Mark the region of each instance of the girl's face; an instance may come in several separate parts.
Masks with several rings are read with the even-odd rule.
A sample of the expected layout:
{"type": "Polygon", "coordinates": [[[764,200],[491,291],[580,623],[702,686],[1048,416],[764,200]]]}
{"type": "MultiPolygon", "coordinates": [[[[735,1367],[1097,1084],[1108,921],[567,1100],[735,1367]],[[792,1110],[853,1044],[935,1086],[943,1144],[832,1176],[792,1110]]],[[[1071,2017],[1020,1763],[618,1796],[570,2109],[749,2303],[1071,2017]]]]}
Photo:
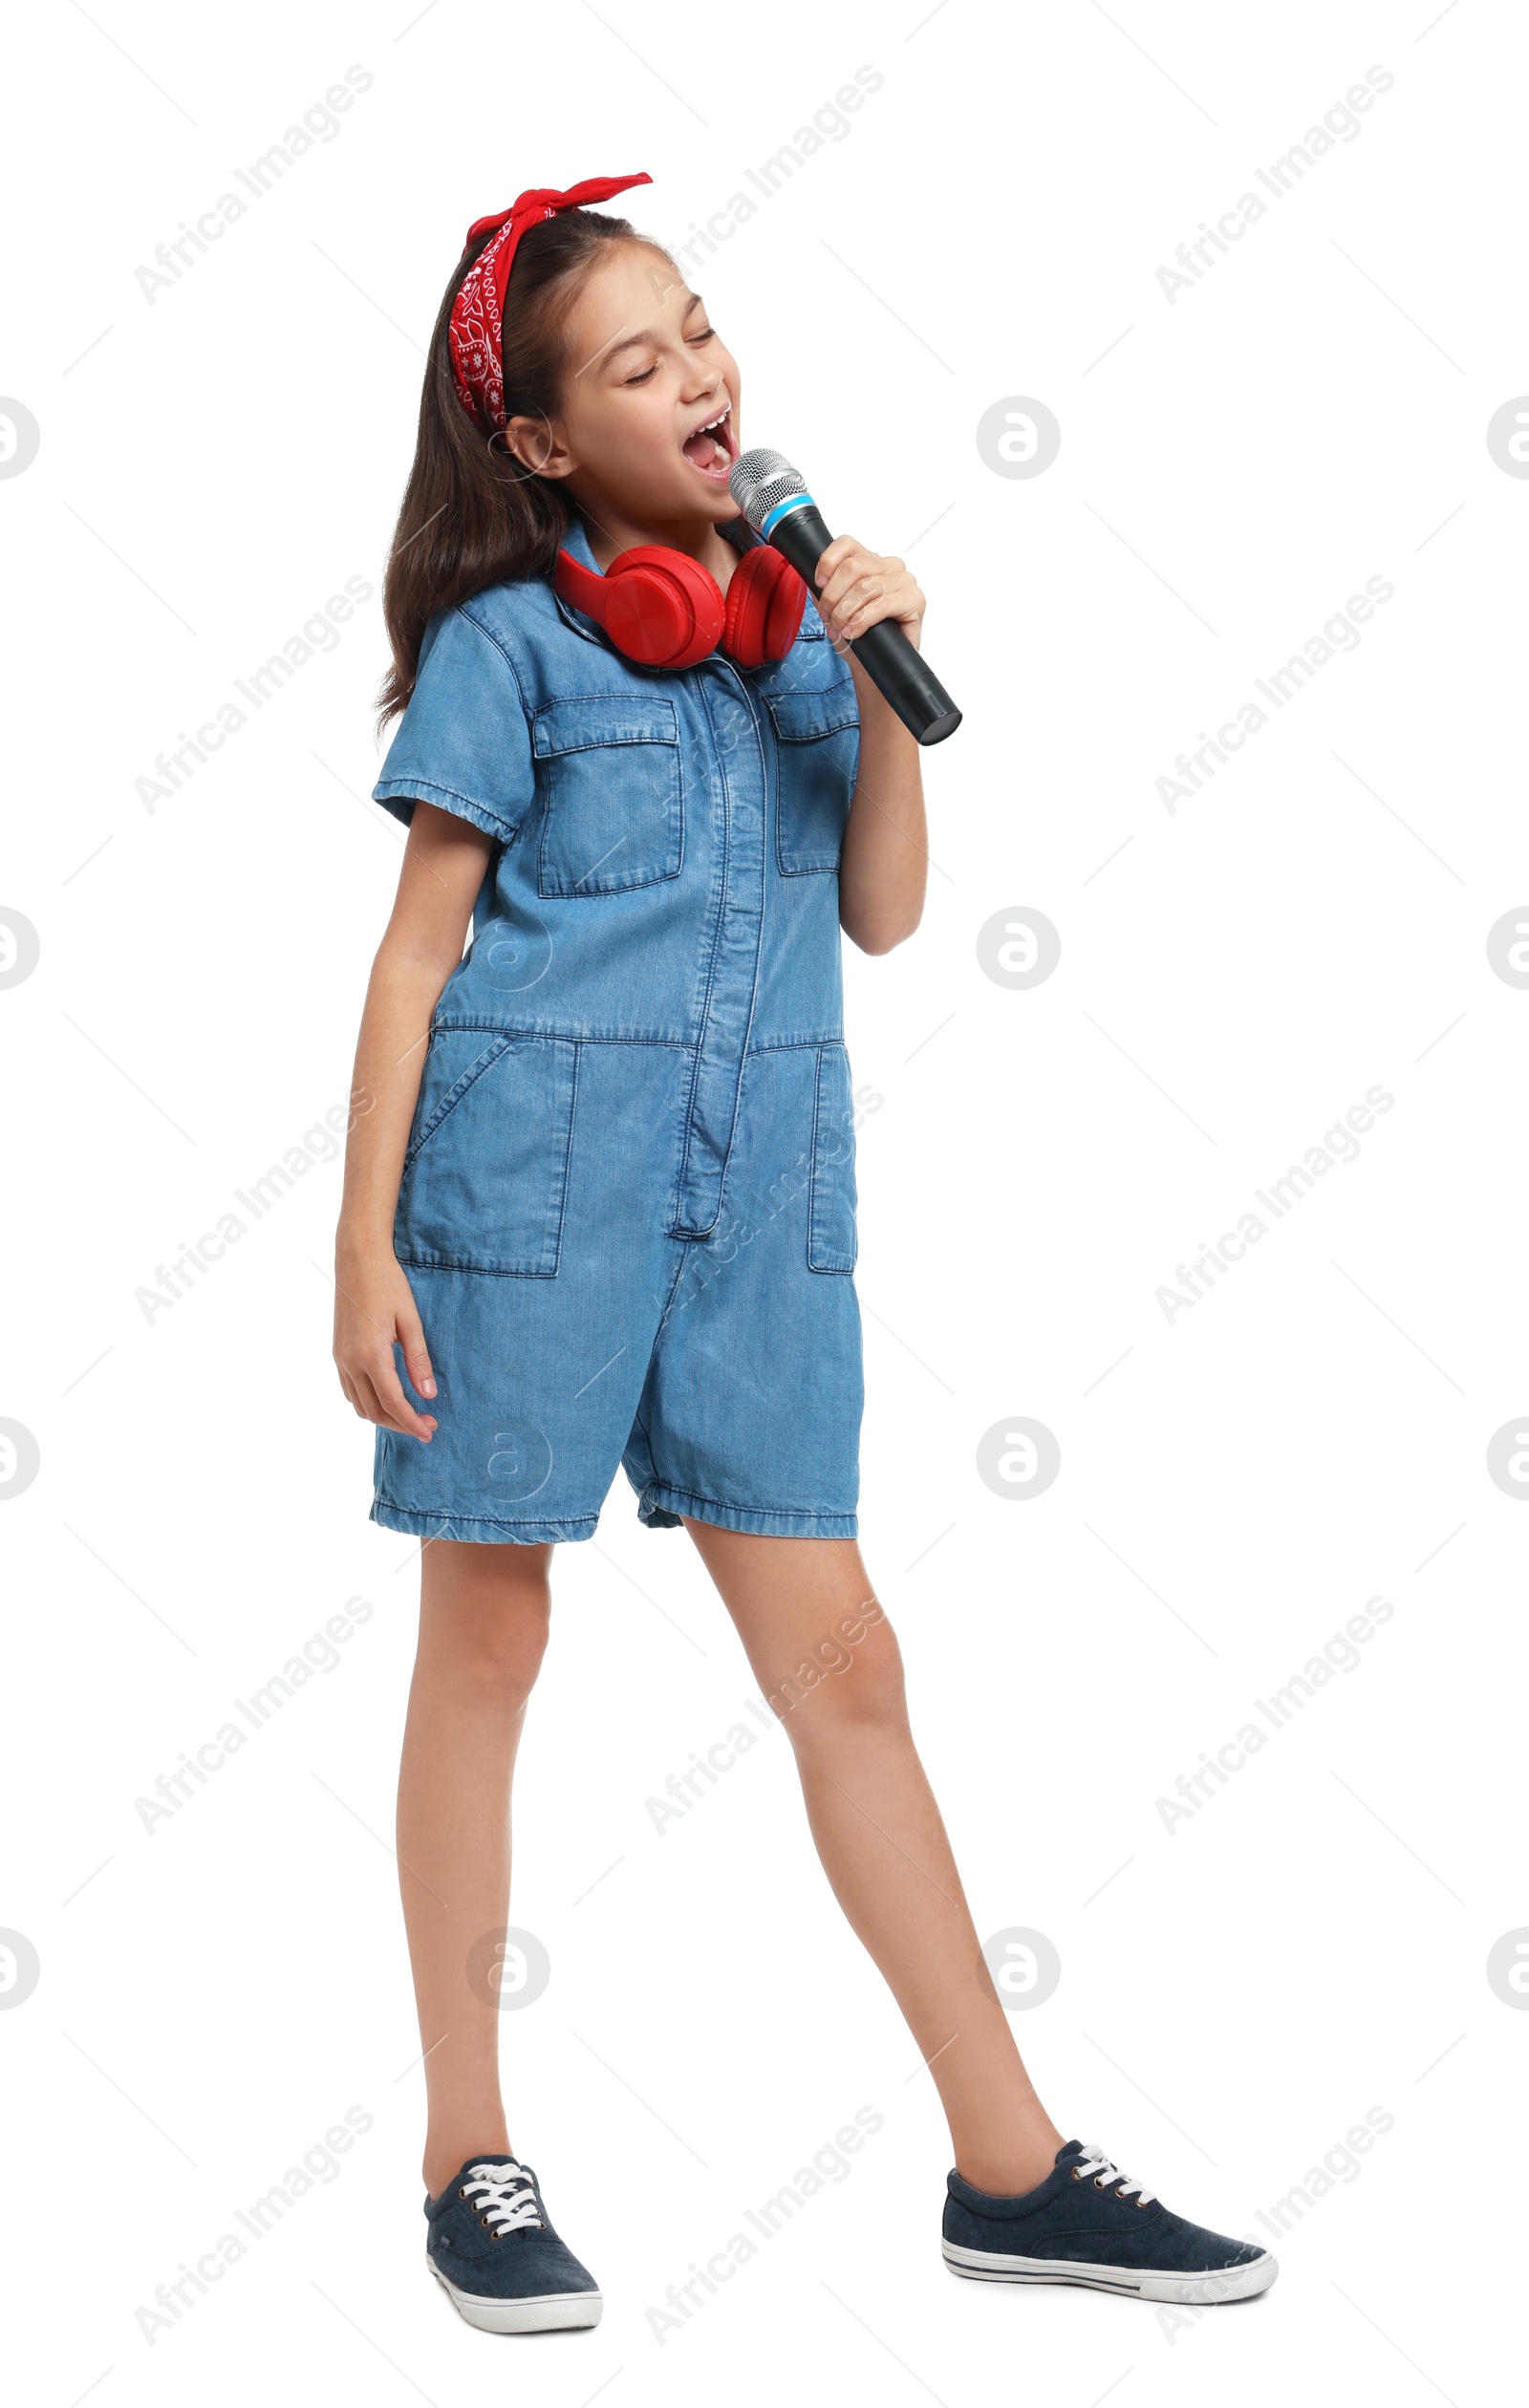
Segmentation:
{"type": "Polygon", "coordinates": [[[739,516],[727,481],[739,454],[740,375],[735,361],[711,326],[702,304],[663,253],[625,241],[585,281],[571,305],[570,359],[561,412],[550,423],[523,417],[512,419],[506,433],[519,456],[544,477],[566,477],[578,505],[593,520],[621,519],[642,526],[706,528],[739,516]]]}

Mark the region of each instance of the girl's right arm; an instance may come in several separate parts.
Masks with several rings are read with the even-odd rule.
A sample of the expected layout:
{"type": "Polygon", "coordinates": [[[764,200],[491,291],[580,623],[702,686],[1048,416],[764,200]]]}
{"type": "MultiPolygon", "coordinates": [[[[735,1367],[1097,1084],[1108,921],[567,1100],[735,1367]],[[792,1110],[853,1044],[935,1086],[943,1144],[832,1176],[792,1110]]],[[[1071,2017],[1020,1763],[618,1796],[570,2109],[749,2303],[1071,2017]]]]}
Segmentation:
{"type": "Polygon", "coordinates": [[[357,1045],[340,1219],[336,1237],[334,1356],[343,1390],[359,1416],[429,1442],[437,1422],[410,1408],[398,1375],[392,1347],[401,1343],[409,1379],[419,1394],[434,1396],[435,1386],[422,1326],[410,1285],[394,1251],[394,1218],[433,1013],[446,980],[461,960],[471,913],[485,875],[492,840],[461,819],[420,801],[415,807],[394,908],[372,970],[357,1045]]]}

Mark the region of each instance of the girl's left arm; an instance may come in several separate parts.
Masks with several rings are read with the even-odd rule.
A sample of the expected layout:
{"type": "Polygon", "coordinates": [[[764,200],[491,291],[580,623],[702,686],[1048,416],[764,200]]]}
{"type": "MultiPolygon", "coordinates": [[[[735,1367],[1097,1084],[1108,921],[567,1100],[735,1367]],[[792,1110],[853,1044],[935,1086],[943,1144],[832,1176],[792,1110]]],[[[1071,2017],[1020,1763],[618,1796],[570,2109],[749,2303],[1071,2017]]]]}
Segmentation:
{"type": "Polygon", "coordinates": [[[839,875],[841,927],[856,945],[870,954],[883,954],[914,934],[921,918],[927,876],[927,839],[918,744],[844,645],[880,620],[893,619],[917,646],[926,601],[902,561],[874,555],[851,536],[839,536],[818,561],[816,603],[835,649],[851,662],[861,720],[858,774],[842,844],[839,875]]]}

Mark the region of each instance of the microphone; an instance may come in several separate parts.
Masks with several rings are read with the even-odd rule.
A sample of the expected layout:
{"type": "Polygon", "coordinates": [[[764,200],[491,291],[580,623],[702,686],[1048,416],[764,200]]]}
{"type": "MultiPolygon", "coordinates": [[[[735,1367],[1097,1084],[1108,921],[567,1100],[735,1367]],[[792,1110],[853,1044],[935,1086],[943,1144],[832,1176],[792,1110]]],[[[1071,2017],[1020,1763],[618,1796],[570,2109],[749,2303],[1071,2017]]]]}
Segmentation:
{"type": "MultiPolygon", "coordinates": [[[[760,447],[742,454],[731,472],[728,488],[756,534],[782,553],[815,594],[815,565],[832,538],[800,474],[780,453],[760,447]]],[[[882,695],[922,746],[941,742],[958,727],[962,715],[899,626],[891,620],[876,623],[849,646],[882,695]]]]}

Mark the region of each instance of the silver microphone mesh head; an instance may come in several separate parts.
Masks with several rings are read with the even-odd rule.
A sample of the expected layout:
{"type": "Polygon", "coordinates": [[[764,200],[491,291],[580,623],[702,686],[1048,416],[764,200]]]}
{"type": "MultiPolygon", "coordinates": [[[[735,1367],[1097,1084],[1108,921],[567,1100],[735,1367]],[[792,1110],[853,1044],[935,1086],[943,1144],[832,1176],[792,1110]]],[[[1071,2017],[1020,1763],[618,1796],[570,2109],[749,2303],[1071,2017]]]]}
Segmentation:
{"type": "Polygon", "coordinates": [[[756,533],[760,532],[764,519],[781,502],[808,492],[805,481],[785,456],[771,449],[758,448],[743,453],[730,473],[729,489],[756,533]]]}

